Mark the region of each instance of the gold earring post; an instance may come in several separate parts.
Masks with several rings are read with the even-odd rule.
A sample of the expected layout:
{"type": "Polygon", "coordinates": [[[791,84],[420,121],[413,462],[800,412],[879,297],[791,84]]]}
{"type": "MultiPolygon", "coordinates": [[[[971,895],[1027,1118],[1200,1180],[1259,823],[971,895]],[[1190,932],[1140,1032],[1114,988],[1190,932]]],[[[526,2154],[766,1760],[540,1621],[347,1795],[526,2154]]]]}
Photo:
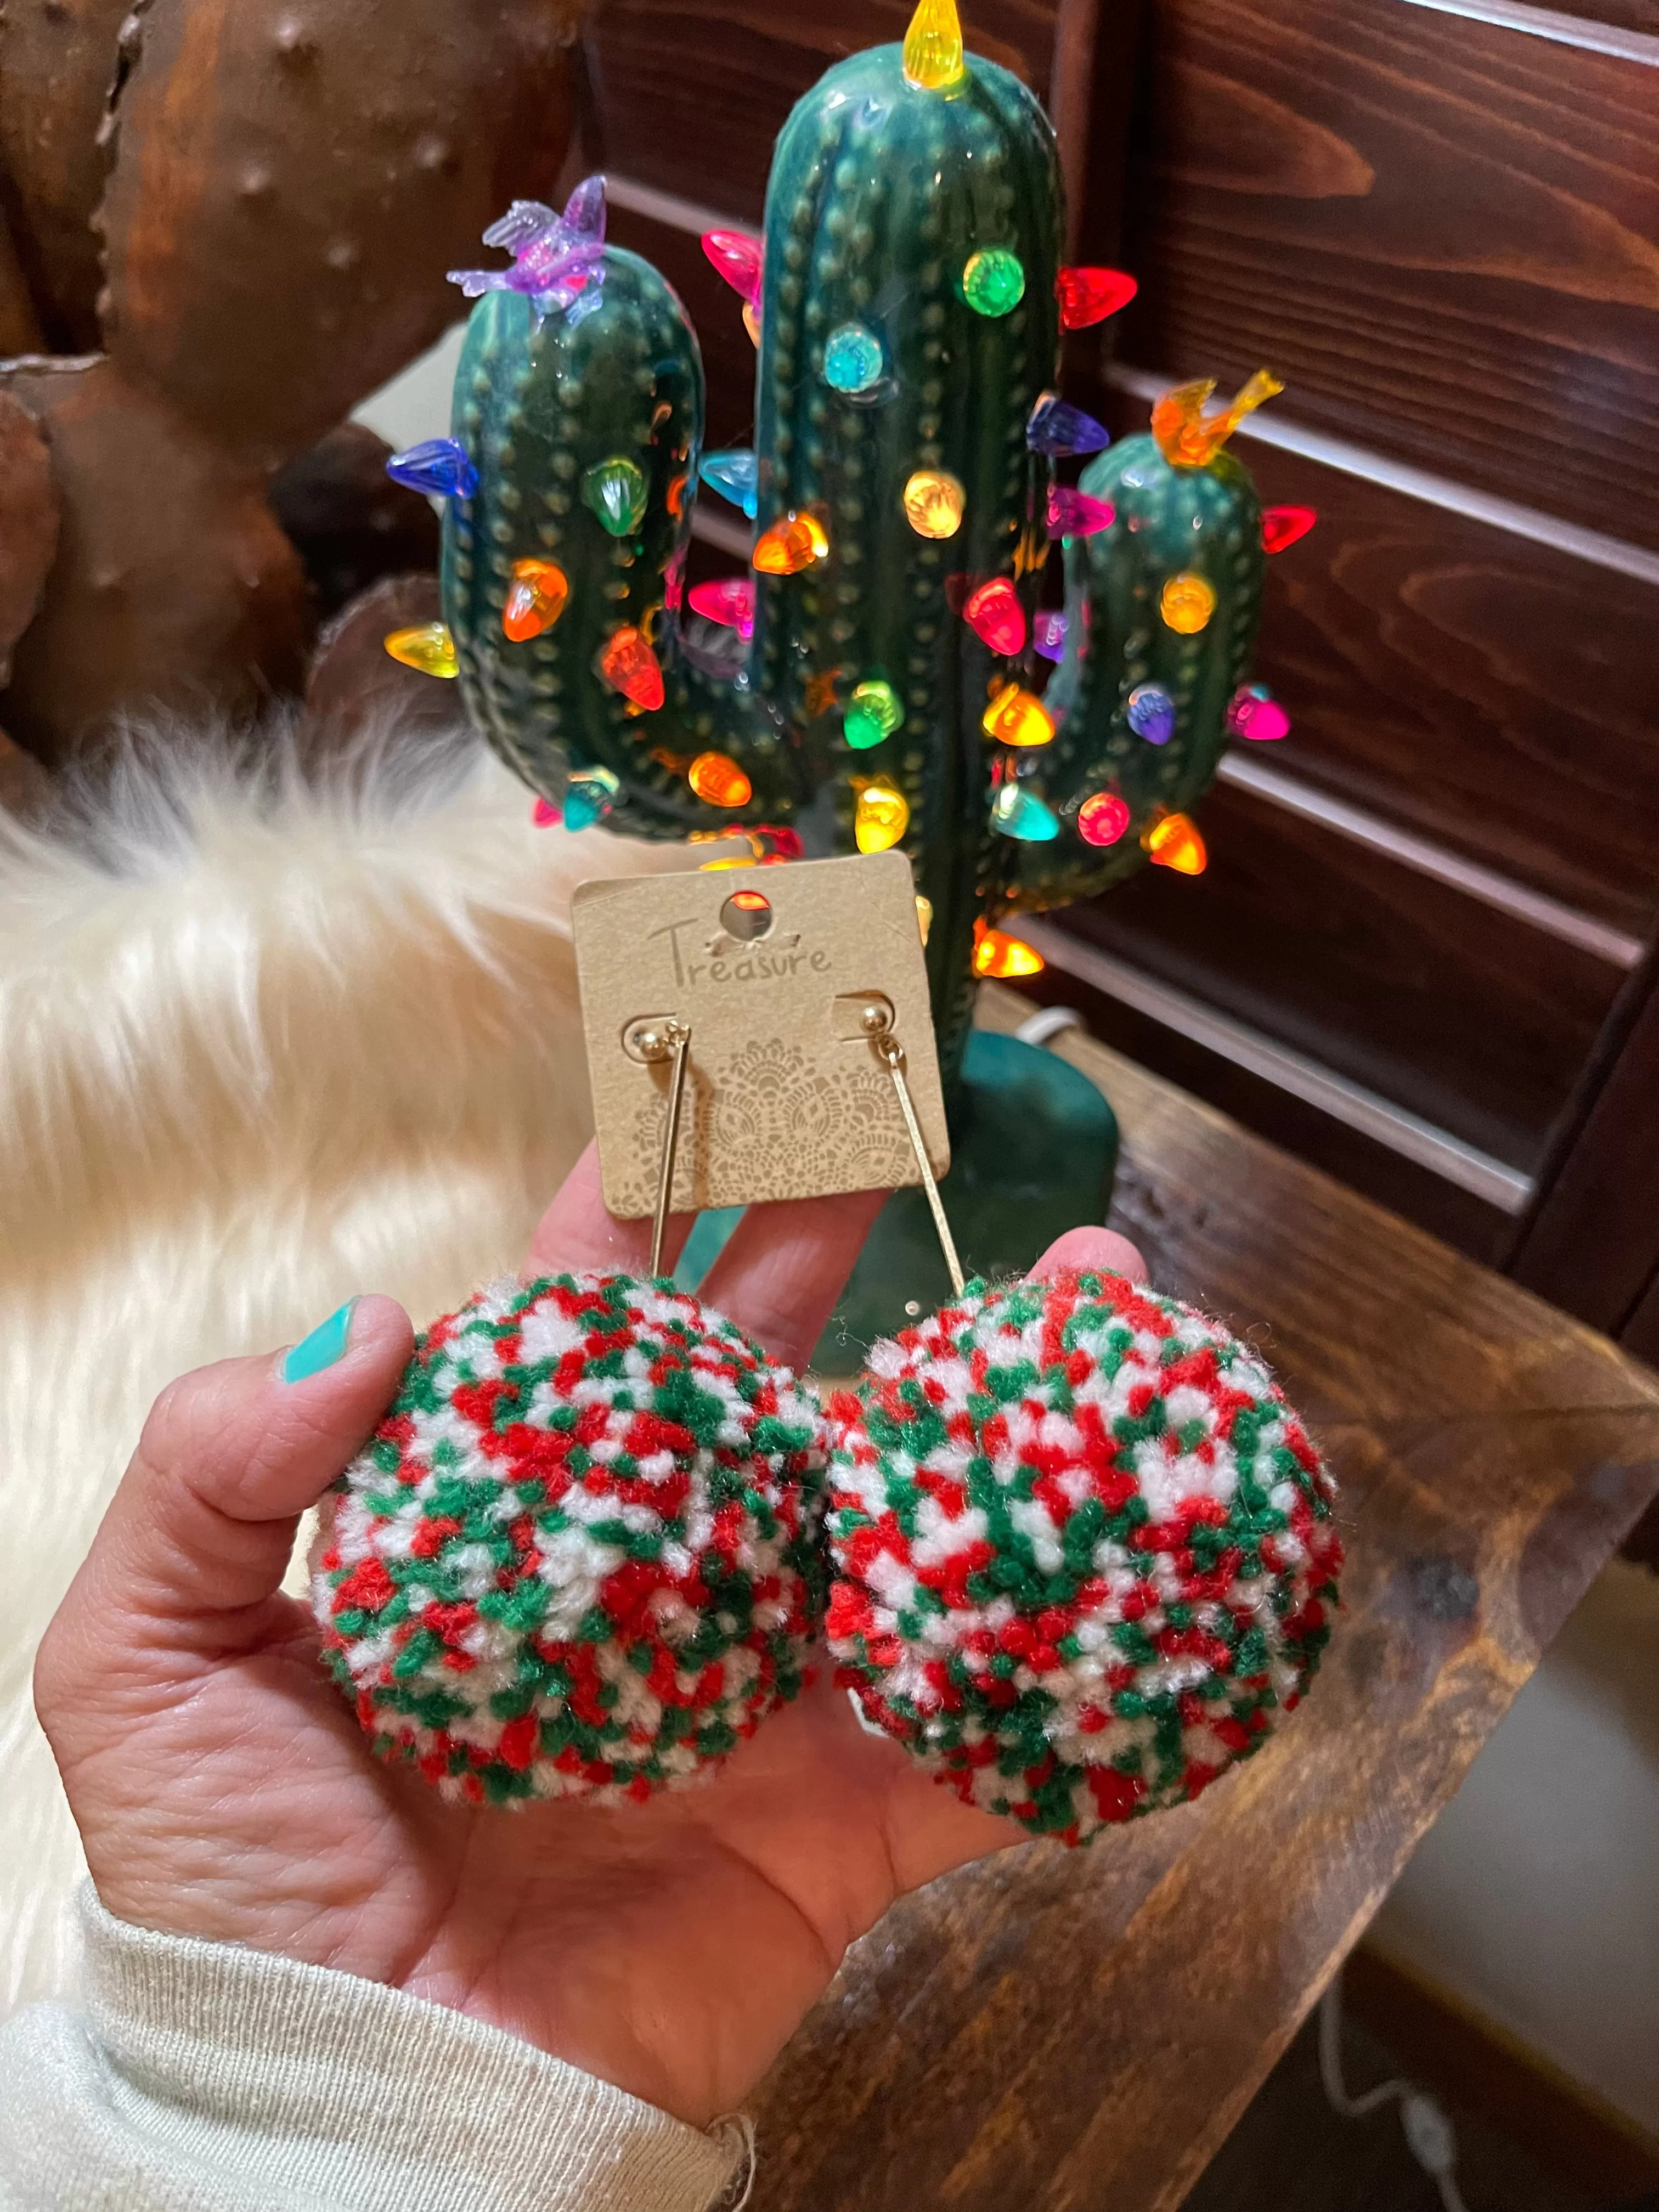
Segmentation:
{"type": "Polygon", "coordinates": [[[965,1287],[965,1279],[904,1075],[905,1056],[902,1047],[892,1034],[890,1012],[884,1004],[871,1002],[862,1010],[861,1026],[891,1076],[922,1182],[954,1293],[960,1297],[965,1287]]]}
{"type": "Polygon", "coordinates": [[[671,1018],[659,1028],[641,1029],[633,1041],[642,1059],[658,1064],[672,1055],[668,1104],[652,1236],[649,1276],[654,1279],[661,1272],[662,1250],[669,1212],[681,1117],[690,1031],[689,1025],[671,1018]]]}

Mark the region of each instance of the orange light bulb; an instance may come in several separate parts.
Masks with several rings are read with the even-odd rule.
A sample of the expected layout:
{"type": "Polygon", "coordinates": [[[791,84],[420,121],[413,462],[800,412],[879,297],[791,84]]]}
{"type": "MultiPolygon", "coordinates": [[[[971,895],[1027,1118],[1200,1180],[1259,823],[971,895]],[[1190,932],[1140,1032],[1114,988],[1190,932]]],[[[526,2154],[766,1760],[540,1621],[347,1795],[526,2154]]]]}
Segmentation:
{"type": "Polygon", "coordinates": [[[512,581],[503,609],[501,623],[505,635],[513,641],[527,641],[544,633],[556,623],[568,599],[568,579],[556,562],[526,557],[512,563],[512,581]]]}
{"type": "Polygon", "coordinates": [[[1042,956],[1025,941],[981,923],[975,927],[972,967],[976,976],[1002,981],[1042,973],[1046,964],[1042,956]]]}
{"type": "Polygon", "coordinates": [[[696,755],[688,771],[688,781],[693,793],[709,805],[733,809],[746,805],[752,795],[751,781],[738,764],[723,753],[711,750],[696,755]]]}
{"type": "Polygon", "coordinates": [[[1158,602],[1164,622],[1180,635],[1196,635],[1206,626],[1218,603],[1215,590],[1205,577],[1189,570],[1166,580],[1158,602]]]}
{"type": "Polygon", "coordinates": [[[751,565],[758,573],[787,577],[801,573],[825,557],[829,550],[829,539],[821,524],[811,513],[790,513],[771,526],[757,538],[751,554],[751,565]]]}
{"type": "Polygon", "coordinates": [[[1203,840],[1194,823],[1184,813],[1170,812],[1162,816],[1144,833],[1142,842],[1153,863],[1193,877],[1203,872],[1207,864],[1207,852],[1203,840]]]}

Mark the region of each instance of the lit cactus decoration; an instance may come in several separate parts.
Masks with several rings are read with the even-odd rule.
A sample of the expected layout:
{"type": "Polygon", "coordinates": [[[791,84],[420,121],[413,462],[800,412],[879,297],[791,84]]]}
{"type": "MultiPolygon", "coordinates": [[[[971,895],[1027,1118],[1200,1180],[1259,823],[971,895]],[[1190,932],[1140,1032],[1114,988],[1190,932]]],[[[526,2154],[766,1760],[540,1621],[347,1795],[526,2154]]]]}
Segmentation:
{"type": "Polygon", "coordinates": [[[1055,395],[1060,331],[1102,320],[1133,291],[1116,272],[1060,268],[1060,187],[1052,130],[1032,94],[1006,70],[963,52],[953,0],[921,0],[905,42],[849,57],[798,105],[778,140],[761,242],[714,233],[704,245],[740,293],[759,349],[755,455],[703,455],[703,379],[696,340],[674,293],[646,261],[603,243],[603,192],[589,179],[562,215],[521,204],[487,238],[514,252],[511,269],[460,276],[479,299],[457,375],[452,439],[398,460],[412,480],[447,492],[441,625],[388,641],[402,659],[459,678],[470,713],[491,744],[564,819],[672,839],[743,830],[769,858],[902,847],[914,860],[946,1079],[958,1068],[977,974],[1009,972],[1000,918],[1094,893],[1151,857],[1193,872],[1204,851],[1184,811],[1210,782],[1229,732],[1279,736],[1288,725],[1265,695],[1241,690],[1255,637],[1263,562],[1262,520],[1248,475],[1221,447],[1242,413],[1279,387],[1261,374],[1221,416],[1205,417],[1203,386],[1161,401],[1151,434],[1098,454],[1075,489],[1054,483],[1054,459],[1106,446],[1106,432],[1055,395]],[[700,475],[754,516],[752,574],[685,593],[683,576],[700,475]],[[1054,538],[1066,542],[1066,616],[1038,616],[1040,576],[1054,538]],[[1041,696],[1041,654],[1061,663],[1041,696]]]}

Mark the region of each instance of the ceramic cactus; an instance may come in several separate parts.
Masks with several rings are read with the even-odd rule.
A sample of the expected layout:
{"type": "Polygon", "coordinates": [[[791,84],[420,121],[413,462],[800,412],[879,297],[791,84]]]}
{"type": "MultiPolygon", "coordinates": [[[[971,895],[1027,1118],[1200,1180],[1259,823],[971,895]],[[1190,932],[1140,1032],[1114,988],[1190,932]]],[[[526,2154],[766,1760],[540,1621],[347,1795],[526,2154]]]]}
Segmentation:
{"type": "Polygon", "coordinates": [[[763,243],[715,234],[704,244],[740,291],[758,347],[756,453],[710,459],[708,474],[754,508],[752,580],[715,590],[722,630],[683,605],[684,564],[702,455],[703,382],[696,339],[673,292],[647,262],[603,243],[603,198],[585,185],[562,215],[523,203],[486,238],[514,252],[510,270],[460,274],[479,300],[457,374],[452,438],[433,486],[449,491],[442,574],[447,636],[416,644],[459,678],[470,712],[491,744],[563,817],[659,837],[748,829],[786,855],[905,848],[929,915],[929,978],[947,1072],[964,1036],[987,926],[1006,913],[1081,896],[1127,872],[1211,779],[1254,637],[1262,555],[1255,493],[1220,440],[1272,381],[1255,383],[1218,423],[1189,390],[1165,405],[1163,428],[1095,460],[1078,491],[1054,487],[1054,457],[1104,446],[1105,431],[1056,398],[1060,329],[1098,319],[1127,295],[1113,273],[1060,269],[1060,185],[1051,128],[1032,94],[1006,70],[963,52],[952,0],[922,0],[907,40],[839,63],[797,106],[777,142],[763,243]],[[1063,663],[1041,700],[1039,587],[1053,536],[1066,539],[1067,605],[1063,663]],[[1146,686],[1168,697],[1169,728],[1149,728],[1146,686]]]}

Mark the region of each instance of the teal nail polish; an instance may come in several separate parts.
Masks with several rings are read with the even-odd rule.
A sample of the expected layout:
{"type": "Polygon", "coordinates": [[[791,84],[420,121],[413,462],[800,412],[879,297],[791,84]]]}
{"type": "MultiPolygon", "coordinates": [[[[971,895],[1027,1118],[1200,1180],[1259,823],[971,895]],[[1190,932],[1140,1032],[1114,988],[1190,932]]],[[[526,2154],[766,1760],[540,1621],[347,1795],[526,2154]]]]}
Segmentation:
{"type": "Polygon", "coordinates": [[[287,1352],[282,1363],[281,1374],[284,1382],[293,1383],[309,1377],[335,1364],[346,1352],[356,1298],[348,1301],[287,1352]]]}

